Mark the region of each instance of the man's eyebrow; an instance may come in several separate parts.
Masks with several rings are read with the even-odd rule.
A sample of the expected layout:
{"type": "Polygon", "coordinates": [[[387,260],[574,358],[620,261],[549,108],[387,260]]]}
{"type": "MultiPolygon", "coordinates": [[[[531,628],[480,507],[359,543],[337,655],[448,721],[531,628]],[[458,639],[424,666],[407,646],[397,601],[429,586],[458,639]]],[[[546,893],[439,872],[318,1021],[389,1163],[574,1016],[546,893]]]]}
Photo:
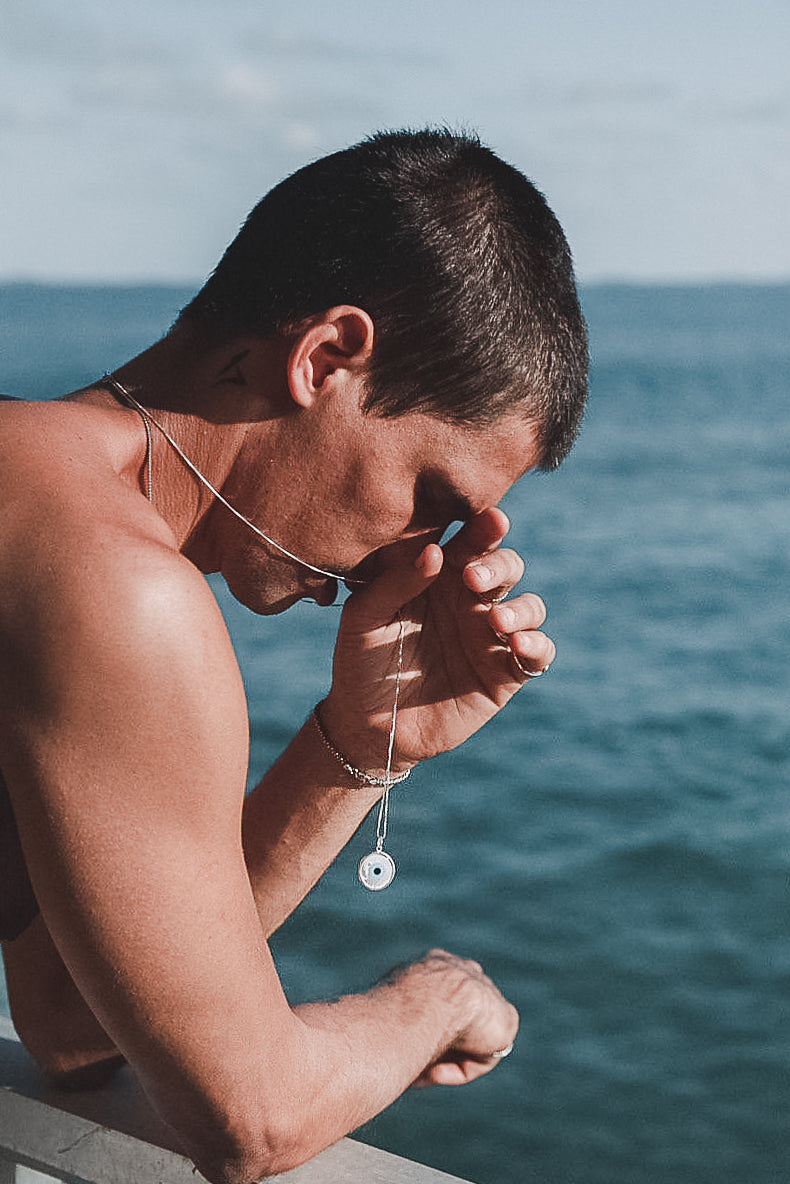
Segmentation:
{"type": "Polygon", "coordinates": [[[426,474],[418,479],[417,497],[429,511],[453,521],[465,522],[478,512],[468,498],[445,476],[438,474],[426,474]]]}
{"type": "Polygon", "coordinates": [[[461,521],[466,522],[478,512],[467,497],[458,490],[450,489],[455,512],[454,517],[461,521]]]}

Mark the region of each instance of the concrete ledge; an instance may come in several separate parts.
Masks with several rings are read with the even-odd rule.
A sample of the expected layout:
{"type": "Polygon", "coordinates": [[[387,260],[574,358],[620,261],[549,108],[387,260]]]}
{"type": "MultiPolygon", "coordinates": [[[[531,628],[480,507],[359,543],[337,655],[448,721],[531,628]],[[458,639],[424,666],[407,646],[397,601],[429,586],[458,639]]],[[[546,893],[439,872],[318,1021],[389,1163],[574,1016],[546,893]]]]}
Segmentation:
{"type": "MultiPolygon", "coordinates": [[[[0,1015],[0,1184],[32,1184],[43,1176],[76,1184],[194,1184],[198,1177],[190,1161],[177,1152],[167,1128],[155,1114],[129,1069],[122,1069],[109,1085],[100,1090],[70,1093],[53,1089],[38,1071],[16,1037],[11,1021],[0,1015]]],[[[344,1139],[308,1163],[277,1178],[290,1184],[463,1184],[458,1178],[349,1139],[344,1139]]]]}

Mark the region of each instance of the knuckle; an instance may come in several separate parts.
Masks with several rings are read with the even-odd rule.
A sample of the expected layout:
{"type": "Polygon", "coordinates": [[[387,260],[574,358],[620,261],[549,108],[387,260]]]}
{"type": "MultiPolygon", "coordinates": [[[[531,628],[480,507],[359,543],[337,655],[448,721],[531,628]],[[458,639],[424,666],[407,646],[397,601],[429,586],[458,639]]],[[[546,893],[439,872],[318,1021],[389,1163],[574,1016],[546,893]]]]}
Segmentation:
{"type": "Polygon", "coordinates": [[[522,557],[516,552],[510,549],[503,549],[489,556],[490,563],[496,564],[498,573],[502,576],[503,580],[516,584],[523,576],[525,569],[525,563],[522,557]]]}
{"type": "Polygon", "coordinates": [[[547,615],[547,611],[545,603],[539,595],[533,592],[529,592],[525,594],[525,600],[529,608],[536,627],[541,625],[545,622],[547,615]]]}
{"type": "Polygon", "coordinates": [[[553,644],[548,636],[541,632],[536,631],[532,634],[533,644],[533,653],[535,657],[544,660],[549,658],[553,648],[553,644]]]}
{"type": "Polygon", "coordinates": [[[517,636],[517,645],[518,655],[529,661],[544,658],[551,643],[546,635],[536,630],[521,631],[517,636]]]}

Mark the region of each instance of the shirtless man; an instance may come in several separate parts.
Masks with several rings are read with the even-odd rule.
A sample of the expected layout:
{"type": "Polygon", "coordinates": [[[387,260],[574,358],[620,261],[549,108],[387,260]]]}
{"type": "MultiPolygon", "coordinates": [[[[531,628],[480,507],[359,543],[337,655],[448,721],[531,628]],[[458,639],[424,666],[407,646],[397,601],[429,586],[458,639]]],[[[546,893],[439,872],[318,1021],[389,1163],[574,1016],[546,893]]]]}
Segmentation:
{"type": "Polygon", "coordinates": [[[316,162],[273,190],[255,210],[212,277],[161,342],[90,387],[49,404],[0,403],[0,921],[12,1014],[22,1039],[44,1070],[63,1082],[90,1084],[126,1059],[198,1168],[211,1182],[245,1182],[297,1166],[381,1110],[411,1084],[461,1084],[491,1070],[515,1037],[518,1015],[477,965],[437,950],[359,996],[290,1008],[278,980],[266,939],[304,897],[382,794],[401,626],[403,673],[390,778],[465,741],[554,659],[542,602],[532,593],[508,596],[524,572],[521,558],[502,545],[509,523],[495,505],[529,468],[554,468],[572,445],[586,394],[586,340],[564,237],[544,201],[524,178],[473,140],[444,133],[395,133],[316,162]],[[304,596],[331,604],[341,576],[353,591],[342,611],[330,694],[246,801],[247,711],[241,678],[220,612],[201,573],[222,572],[235,596],[258,613],[279,613],[304,596]],[[465,524],[443,548],[438,542],[453,519],[465,524]]]}

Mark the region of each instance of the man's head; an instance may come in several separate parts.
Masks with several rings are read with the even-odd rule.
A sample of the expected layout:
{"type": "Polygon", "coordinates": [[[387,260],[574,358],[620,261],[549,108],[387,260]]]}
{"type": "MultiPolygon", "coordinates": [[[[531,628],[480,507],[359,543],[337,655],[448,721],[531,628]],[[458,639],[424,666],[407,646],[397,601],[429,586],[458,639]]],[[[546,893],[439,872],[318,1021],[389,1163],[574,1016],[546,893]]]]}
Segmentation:
{"type": "Polygon", "coordinates": [[[482,426],[516,411],[538,426],[541,468],[555,468],[568,452],[579,428],[586,394],[587,344],[567,243],[544,199],[525,177],[471,137],[442,131],[384,133],[306,166],[278,185],[256,206],[208,282],[182,313],[182,323],[195,324],[208,341],[244,334],[289,336],[306,317],[343,304],[365,309],[375,325],[375,340],[366,375],[366,411],[386,418],[419,410],[451,423],[482,426]]]}

